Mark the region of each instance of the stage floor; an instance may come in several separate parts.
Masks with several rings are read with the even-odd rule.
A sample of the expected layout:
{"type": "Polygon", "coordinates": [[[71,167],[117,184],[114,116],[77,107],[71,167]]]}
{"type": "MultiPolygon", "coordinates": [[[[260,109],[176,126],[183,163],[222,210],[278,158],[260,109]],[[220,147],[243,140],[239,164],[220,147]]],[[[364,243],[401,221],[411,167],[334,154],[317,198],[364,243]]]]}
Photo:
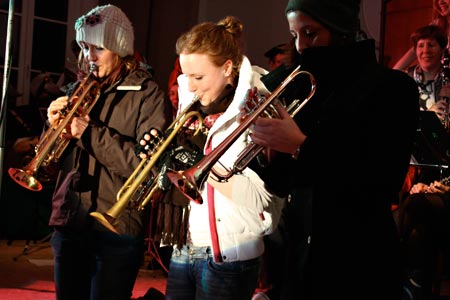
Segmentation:
{"type": "MultiPolygon", "coordinates": [[[[6,240],[0,240],[0,299],[5,300],[55,300],[55,291],[53,277],[53,257],[49,242],[38,243],[30,242],[28,248],[25,248],[27,242],[23,240],[15,240],[10,243],[6,240]]],[[[141,269],[134,288],[132,297],[135,299],[143,297],[149,288],[154,288],[164,293],[166,285],[166,277],[165,273],[162,269],[154,270],[150,270],[146,268],[152,257],[146,255],[146,261],[141,269]]]]}
{"type": "MultiPolygon", "coordinates": [[[[25,248],[27,242],[23,240],[15,240],[10,243],[6,240],[0,240],[0,300],[55,300],[55,291],[53,277],[53,257],[49,242],[37,243],[31,242],[28,248],[25,248]]],[[[138,300],[139,297],[143,297],[148,290],[152,288],[164,293],[166,285],[166,273],[156,265],[157,270],[152,270],[148,269],[151,259],[151,255],[146,255],[146,260],[141,269],[133,291],[132,300],[138,300]]],[[[450,300],[450,280],[446,279],[442,282],[441,291],[441,297],[434,300],[450,300]]]]}

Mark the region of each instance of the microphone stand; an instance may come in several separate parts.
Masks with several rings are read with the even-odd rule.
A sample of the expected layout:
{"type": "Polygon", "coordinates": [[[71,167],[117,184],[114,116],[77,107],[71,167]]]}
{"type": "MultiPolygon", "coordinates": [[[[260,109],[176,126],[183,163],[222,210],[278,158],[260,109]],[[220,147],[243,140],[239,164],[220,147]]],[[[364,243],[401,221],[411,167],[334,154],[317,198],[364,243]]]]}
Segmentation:
{"type": "Polygon", "coordinates": [[[2,195],[3,187],[3,171],[5,148],[5,142],[7,110],[7,89],[9,85],[9,79],[11,63],[12,61],[10,51],[12,46],[11,39],[12,30],[13,26],[14,6],[14,0],[9,0],[8,23],[7,29],[7,33],[5,51],[5,57],[3,79],[3,85],[1,102],[0,109],[0,174],[0,195],[2,195]]]}
{"type": "Polygon", "coordinates": [[[379,53],[379,61],[382,65],[386,65],[385,52],[385,44],[386,24],[386,20],[387,2],[389,2],[392,0],[382,0],[381,12],[380,29],[379,53]]]}

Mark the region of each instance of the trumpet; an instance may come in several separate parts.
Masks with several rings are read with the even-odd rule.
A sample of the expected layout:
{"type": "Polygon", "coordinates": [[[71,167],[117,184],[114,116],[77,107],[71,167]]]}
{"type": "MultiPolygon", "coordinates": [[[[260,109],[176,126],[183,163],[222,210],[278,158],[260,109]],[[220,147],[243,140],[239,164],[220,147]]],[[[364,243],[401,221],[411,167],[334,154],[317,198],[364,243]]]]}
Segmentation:
{"type": "MultiPolygon", "coordinates": [[[[226,173],[219,174],[219,173],[214,171],[214,169],[211,170],[216,177],[219,181],[223,181],[228,179],[234,174],[241,173],[248,165],[264,148],[263,146],[253,143],[255,142],[250,141],[244,149],[238,156],[231,169],[226,173]]],[[[311,87],[310,92],[306,98],[302,101],[298,99],[293,100],[286,109],[292,118],[306,105],[315,93],[316,87],[315,79],[312,74],[306,71],[301,71],[305,74],[308,75],[311,83],[311,87]]],[[[278,113],[274,107],[270,107],[270,113],[264,114],[268,117],[279,117],[278,113]]],[[[255,96],[259,98],[258,103],[265,100],[257,95],[255,96]]]]}
{"type": "Polygon", "coordinates": [[[70,98],[68,107],[58,112],[61,116],[59,123],[48,128],[35,147],[35,155],[23,169],[15,168],[9,168],[8,173],[11,178],[17,183],[23,187],[32,191],[41,191],[43,187],[41,182],[37,178],[36,174],[39,172],[44,174],[44,178],[49,177],[51,173],[55,173],[56,166],[60,158],[70,141],[70,138],[65,138],[61,136],[64,130],[70,123],[74,117],[78,115],[78,109],[81,108],[88,114],[97,101],[100,95],[100,85],[92,73],[98,68],[95,64],[91,64],[88,75],[82,80],[70,98]]]}
{"type": "Polygon", "coordinates": [[[176,135],[188,120],[195,117],[198,119],[199,125],[193,133],[194,136],[200,131],[203,125],[203,120],[199,112],[195,111],[189,111],[193,104],[199,100],[199,96],[195,96],[190,105],[184,109],[166,130],[163,137],[152,139],[153,146],[147,158],[142,159],[137,167],[123,185],[117,194],[116,199],[116,203],[107,211],[103,213],[95,212],[89,214],[105,227],[118,235],[119,233],[115,227],[117,219],[129,204],[132,200],[135,203],[138,211],[142,211],[151,199],[154,194],[159,188],[157,182],[157,176],[152,175],[152,170],[158,160],[170,145],[176,135]]]}
{"type": "Polygon", "coordinates": [[[220,158],[248,127],[252,124],[255,119],[261,115],[272,115],[276,111],[273,105],[274,100],[284,91],[286,87],[297,75],[302,74],[308,75],[311,83],[311,91],[304,101],[297,100],[293,101],[289,109],[291,116],[295,115],[309,100],[315,92],[316,88],[316,84],[314,76],[310,72],[300,70],[299,65],[291,74],[287,76],[281,84],[267,97],[258,102],[254,110],[242,119],[241,123],[229,136],[207,155],[202,158],[197,164],[181,172],[173,170],[168,170],[166,174],[171,182],[188,198],[192,201],[199,203],[203,203],[198,187],[202,186],[210,171],[215,176],[218,181],[222,181],[226,180],[234,174],[240,171],[264,148],[253,143],[249,143],[240,154],[236,163],[232,170],[228,170],[228,174],[220,174],[214,170],[213,166],[220,158]]]}

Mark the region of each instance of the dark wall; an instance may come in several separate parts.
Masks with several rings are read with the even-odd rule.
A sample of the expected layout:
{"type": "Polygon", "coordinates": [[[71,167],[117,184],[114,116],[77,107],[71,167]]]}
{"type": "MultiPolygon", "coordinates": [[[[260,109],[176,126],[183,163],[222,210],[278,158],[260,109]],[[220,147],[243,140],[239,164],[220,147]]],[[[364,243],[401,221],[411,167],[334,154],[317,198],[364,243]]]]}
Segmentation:
{"type": "MultiPolygon", "coordinates": [[[[244,39],[246,47],[246,53],[252,63],[267,69],[268,65],[267,58],[264,57],[264,53],[275,45],[289,41],[291,37],[289,33],[288,26],[284,11],[288,0],[191,0],[100,0],[100,4],[110,3],[119,6],[129,17],[135,28],[136,48],[147,60],[148,64],[154,68],[156,81],[166,91],[168,78],[176,57],[175,50],[175,42],[179,35],[197,23],[204,21],[217,21],[228,15],[233,15],[241,19],[244,25],[244,39]]],[[[375,28],[375,30],[369,30],[369,37],[379,40],[378,28],[380,20],[380,12],[381,0],[362,0],[362,23],[363,29],[375,28]]]]}
{"type": "Polygon", "coordinates": [[[391,67],[402,57],[405,52],[413,46],[410,37],[411,33],[418,28],[426,25],[431,21],[432,9],[432,1],[428,0],[417,0],[413,1],[409,0],[396,0],[386,2],[386,19],[385,26],[386,30],[384,43],[385,43],[384,53],[386,64],[391,67]]]}
{"type": "Polygon", "coordinates": [[[98,4],[113,4],[119,6],[129,17],[135,28],[136,39],[135,44],[136,48],[147,60],[148,64],[155,69],[155,78],[159,85],[166,90],[168,77],[176,59],[175,43],[179,35],[200,21],[216,21],[230,14],[239,17],[243,22],[245,27],[244,31],[245,43],[247,47],[247,53],[252,62],[267,69],[267,60],[262,54],[274,45],[290,40],[284,12],[287,0],[280,1],[266,0],[249,0],[245,1],[237,0],[220,1],[216,0],[145,0],[141,1],[119,0],[103,1],[98,4]]]}
{"type": "Polygon", "coordinates": [[[198,17],[198,0],[173,0],[169,1],[155,0],[141,1],[119,0],[112,0],[108,1],[100,1],[99,4],[113,4],[119,6],[127,15],[133,24],[135,32],[135,49],[145,58],[147,62],[155,71],[155,79],[162,89],[166,90],[168,77],[176,59],[175,46],[176,40],[181,33],[197,23],[198,17]]]}
{"type": "Polygon", "coordinates": [[[150,64],[154,67],[156,79],[163,88],[167,88],[167,83],[170,72],[173,68],[176,57],[175,46],[177,38],[191,27],[198,22],[198,5],[199,0],[183,0],[161,1],[154,1],[151,16],[151,21],[146,53],[150,64]]]}

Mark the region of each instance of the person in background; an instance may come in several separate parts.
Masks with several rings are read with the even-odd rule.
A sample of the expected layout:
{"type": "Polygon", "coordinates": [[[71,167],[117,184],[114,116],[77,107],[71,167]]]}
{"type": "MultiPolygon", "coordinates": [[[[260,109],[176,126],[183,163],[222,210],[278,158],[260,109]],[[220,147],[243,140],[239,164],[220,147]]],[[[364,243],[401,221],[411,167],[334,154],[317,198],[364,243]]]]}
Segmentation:
{"type": "Polygon", "coordinates": [[[429,184],[419,182],[412,186],[408,196],[405,200],[401,207],[401,220],[399,228],[402,245],[405,277],[403,288],[403,300],[411,300],[432,299],[434,274],[442,266],[438,266],[439,251],[448,251],[450,244],[450,228],[448,224],[450,217],[450,177],[446,177],[440,180],[435,180],[429,184]]]}
{"type": "MultiPolygon", "coordinates": [[[[418,63],[403,70],[416,81],[419,91],[419,100],[420,110],[425,111],[434,111],[443,124],[448,123],[449,104],[447,100],[450,96],[449,74],[450,68],[448,64],[448,60],[443,59],[446,52],[447,36],[441,27],[434,25],[426,25],[415,30],[411,35],[411,41],[413,45],[414,52],[418,63]],[[446,65],[441,62],[447,61],[446,65]]],[[[419,181],[426,182],[436,179],[436,172],[430,168],[419,168],[411,166],[410,171],[405,181],[404,186],[400,200],[400,206],[404,197],[408,195],[413,184],[419,181]]]]}
{"type": "MultiPolygon", "coordinates": [[[[258,118],[254,123],[251,135],[253,142],[277,152],[267,166],[258,172],[271,190],[281,194],[288,193],[292,196],[284,212],[291,214],[287,219],[290,242],[286,273],[286,293],[281,299],[401,299],[401,279],[400,243],[390,204],[397,198],[408,169],[419,113],[417,84],[404,72],[383,67],[377,62],[374,39],[356,41],[359,24],[360,0],[339,1],[329,0],[289,0],[285,11],[294,47],[292,53],[293,62],[286,66],[298,66],[314,75],[318,90],[300,112],[292,118],[283,106],[277,105],[280,118],[258,118]]],[[[305,87],[301,76],[290,85],[300,96],[309,91],[309,79],[305,87]]],[[[265,79],[274,80],[275,74],[261,79],[270,91],[277,85],[265,79]]],[[[284,78],[290,69],[279,77],[284,78]]]]}
{"type": "Polygon", "coordinates": [[[78,67],[77,63],[81,51],[80,47],[75,39],[71,41],[71,50],[72,54],[75,59],[75,61],[69,57],[66,58],[66,62],[65,67],[63,72],[60,76],[56,84],[59,88],[63,94],[67,94],[67,90],[71,88],[70,84],[73,84],[77,79],[78,67]]]}
{"type": "MultiPolygon", "coordinates": [[[[276,196],[267,190],[264,183],[252,169],[246,167],[241,173],[232,175],[226,182],[216,181],[213,175],[208,175],[205,183],[198,187],[203,200],[185,198],[184,211],[175,215],[181,215],[188,224],[175,229],[180,232],[165,234],[170,238],[175,235],[183,237],[175,241],[167,279],[166,298],[171,300],[180,299],[211,299],[250,300],[258,282],[264,248],[263,236],[270,233],[277,224],[284,199],[276,196]]],[[[194,152],[206,157],[228,137],[238,126],[244,104],[250,91],[255,87],[267,92],[259,79],[262,75],[254,70],[244,53],[242,43],[243,23],[234,16],[228,16],[217,22],[204,22],[196,25],[179,37],[176,44],[176,49],[183,74],[178,77],[179,91],[179,114],[192,104],[188,111],[198,111],[203,118],[203,125],[200,135],[190,140],[194,152]]],[[[223,172],[223,167],[231,167],[237,155],[245,148],[249,133],[247,129],[219,159],[213,167],[223,172]]],[[[187,150],[189,141],[181,141],[177,142],[187,150]]],[[[174,217],[175,212],[168,217],[174,217]]],[[[171,201],[176,202],[175,196],[171,201]]],[[[198,122],[188,126],[195,126],[198,122]]]]}
{"type": "MultiPolygon", "coordinates": [[[[402,246],[402,250],[404,261],[404,273],[403,300],[430,299],[432,291],[432,280],[436,264],[437,250],[446,247],[446,240],[450,236],[445,224],[449,218],[448,193],[450,188],[438,180],[441,175],[439,170],[430,168],[415,168],[414,175],[409,181],[406,192],[399,203],[399,229],[402,246]],[[428,185],[422,182],[434,182],[428,185]]],[[[443,124],[447,122],[449,105],[447,101],[450,96],[450,88],[448,74],[450,66],[442,63],[446,61],[444,57],[448,40],[445,31],[437,25],[426,25],[415,30],[410,36],[418,63],[405,70],[417,83],[420,97],[419,102],[421,111],[434,111],[443,124]]]]}
{"type": "Polygon", "coordinates": [[[174,66],[169,76],[168,85],[168,91],[169,99],[172,105],[172,112],[174,117],[176,116],[178,109],[178,88],[179,88],[178,84],[177,79],[180,74],[182,74],[181,67],[179,61],[179,57],[177,57],[174,63],[174,66]]]}
{"type": "MultiPolygon", "coordinates": [[[[116,202],[118,191],[140,162],[135,153],[135,145],[147,129],[152,127],[164,130],[168,123],[168,106],[163,92],[152,79],[151,74],[140,66],[134,55],[134,33],[132,24],[121,9],[113,5],[96,6],[75,22],[76,40],[81,49],[80,66],[81,78],[87,78],[91,64],[96,66],[89,81],[94,80],[98,83],[99,98],[88,114],[82,107],[66,128],[63,137],[71,140],[62,158],[52,201],[53,205],[49,223],[54,229],[51,244],[55,263],[54,270],[57,300],[77,300],[84,299],[97,300],[130,299],[137,274],[142,263],[145,246],[143,233],[146,213],[127,208],[118,218],[116,226],[118,235],[106,229],[88,214],[95,211],[102,213],[111,208],[116,202]]],[[[51,102],[47,111],[49,125],[56,126],[61,118],[60,111],[69,106],[69,99],[76,101],[78,95],[63,96],[51,102]]]]}
{"type": "Polygon", "coordinates": [[[268,58],[269,67],[269,71],[273,70],[282,64],[286,53],[285,46],[286,48],[286,44],[280,44],[278,45],[273,47],[264,53],[264,57],[268,58]]]}
{"type": "MultiPolygon", "coordinates": [[[[441,28],[447,37],[450,37],[450,0],[432,0],[433,2],[432,19],[429,25],[435,25],[441,28]]],[[[413,46],[394,64],[393,68],[401,70],[407,69],[411,64],[413,64],[416,59],[415,50],[413,46]]],[[[448,47],[448,45],[445,46],[448,47]]]]}
{"type": "Polygon", "coordinates": [[[58,85],[57,85],[49,72],[44,71],[37,75],[31,80],[30,87],[30,92],[31,104],[37,108],[35,109],[43,108],[47,108],[50,102],[54,99],[64,94],[60,89],[58,85]]]}
{"type": "Polygon", "coordinates": [[[449,105],[445,98],[450,97],[450,87],[449,83],[450,79],[448,72],[450,66],[441,63],[448,41],[446,34],[441,28],[435,25],[429,25],[418,28],[411,36],[411,40],[413,44],[413,48],[417,59],[417,64],[409,67],[405,70],[418,84],[420,99],[419,98],[420,110],[427,110],[434,111],[442,122],[448,113],[449,105]]]}

